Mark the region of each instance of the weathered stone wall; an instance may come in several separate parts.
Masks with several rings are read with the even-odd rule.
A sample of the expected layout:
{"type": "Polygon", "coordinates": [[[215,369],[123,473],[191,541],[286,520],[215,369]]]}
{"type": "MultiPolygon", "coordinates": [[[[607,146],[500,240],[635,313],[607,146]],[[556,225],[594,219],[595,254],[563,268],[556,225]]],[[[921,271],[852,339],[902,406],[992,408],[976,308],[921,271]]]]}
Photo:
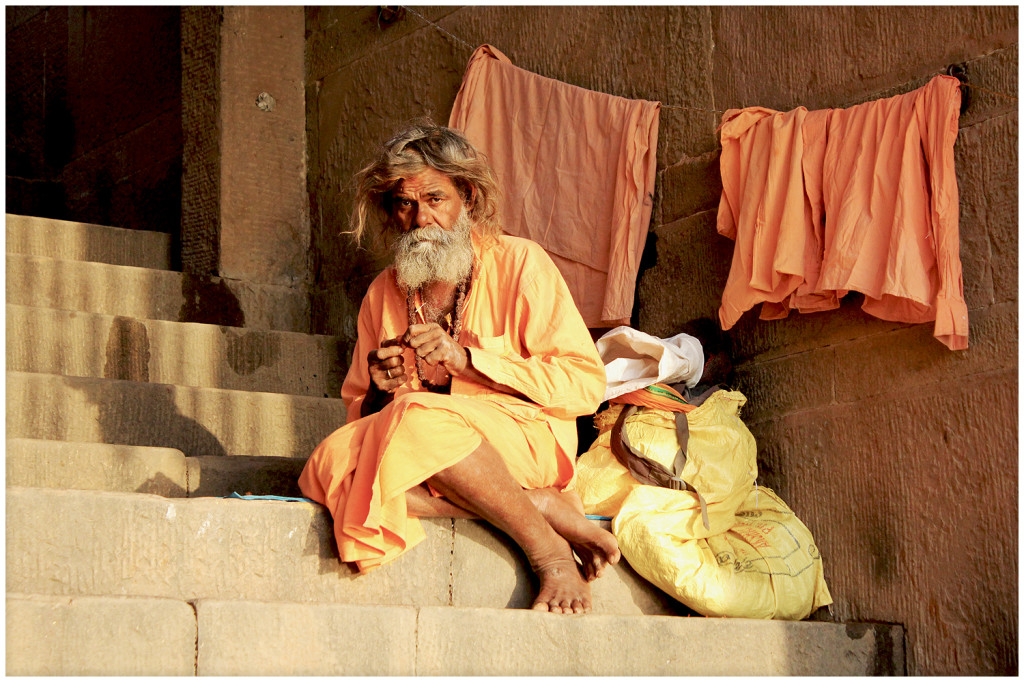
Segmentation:
{"type": "MultiPolygon", "coordinates": [[[[787,500],[817,536],[839,619],[891,621],[906,625],[910,672],[921,674],[1014,673],[1017,669],[1017,117],[1015,101],[974,90],[955,149],[961,200],[961,253],[971,328],[971,349],[952,353],[932,338],[930,325],[901,325],[869,318],[852,299],[835,311],[763,323],[750,311],[728,335],[737,364],[737,385],[751,399],[744,415],[758,439],[761,477],[787,500]]],[[[660,336],[675,334],[690,319],[715,316],[731,258],[732,242],[716,234],[715,219],[720,190],[715,110],[755,105],[780,109],[838,107],[913,90],[951,63],[966,62],[971,82],[1017,96],[1017,9],[1012,7],[934,8],[730,8],[543,7],[413,8],[470,45],[446,36],[410,12],[394,21],[371,8],[308,8],[307,13],[307,126],[315,285],[314,328],[353,339],[358,300],[381,264],[342,236],[352,193],[349,181],[376,143],[405,121],[424,114],[445,123],[473,46],[491,42],[523,68],[582,87],[693,108],[662,109],[655,210],[635,316],[637,327],[660,336]]]]}
{"type": "Polygon", "coordinates": [[[181,213],[181,160],[182,154],[181,101],[180,10],[176,7],[6,7],[7,103],[7,212],[66,219],[130,228],[177,232],[181,213]]]}

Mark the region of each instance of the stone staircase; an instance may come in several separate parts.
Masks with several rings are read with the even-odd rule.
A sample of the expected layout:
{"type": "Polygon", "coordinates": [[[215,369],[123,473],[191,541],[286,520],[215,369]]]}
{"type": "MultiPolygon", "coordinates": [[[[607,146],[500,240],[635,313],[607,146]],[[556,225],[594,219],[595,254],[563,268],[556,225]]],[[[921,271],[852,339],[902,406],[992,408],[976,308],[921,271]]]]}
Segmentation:
{"type": "Polygon", "coordinates": [[[170,242],[166,235],[7,215],[6,673],[16,675],[338,675],[852,675],[904,673],[903,632],[897,625],[701,619],[644,582],[624,563],[593,585],[595,613],[580,617],[526,612],[535,588],[519,549],[481,522],[445,519],[424,521],[428,540],[390,565],[361,577],[338,561],[327,510],[308,502],[225,499],[231,492],[299,496],[295,480],[309,451],[344,420],[338,339],[305,333],[308,305],[290,289],[184,275],[170,270],[170,242]]]}

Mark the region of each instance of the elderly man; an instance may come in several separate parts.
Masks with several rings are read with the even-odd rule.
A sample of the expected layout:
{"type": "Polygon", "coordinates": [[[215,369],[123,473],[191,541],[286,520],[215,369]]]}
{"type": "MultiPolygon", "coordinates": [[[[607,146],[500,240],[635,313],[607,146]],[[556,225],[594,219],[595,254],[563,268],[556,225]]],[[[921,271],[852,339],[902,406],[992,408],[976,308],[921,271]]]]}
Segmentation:
{"type": "Polygon", "coordinates": [[[360,308],[356,348],[341,394],[348,407],[348,423],[326,438],[312,454],[299,480],[304,494],[330,508],[341,558],[365,571],[391,560],[425,537],[418,518],[432,516],[481,517],[511,537],[523,549],[541,585],[532,608],[557,613],[579,613],[591,610],[590,582],[620,558],[615,537],[586,519],[578,496],[568,489],[574,479],[576,443],[575,417],[593,412],[601,401],[605,385],[604,367],[563,280],[547,254],[532,241],[503,235],[497,222],[497,189],[491,170],[469,142],[454,130],[434,125],[411,125],[386,143],[375,160],[360,172],[351,232],[360,239],[372,215],[379,219],[395,261],[371,283],[360,308]]]}

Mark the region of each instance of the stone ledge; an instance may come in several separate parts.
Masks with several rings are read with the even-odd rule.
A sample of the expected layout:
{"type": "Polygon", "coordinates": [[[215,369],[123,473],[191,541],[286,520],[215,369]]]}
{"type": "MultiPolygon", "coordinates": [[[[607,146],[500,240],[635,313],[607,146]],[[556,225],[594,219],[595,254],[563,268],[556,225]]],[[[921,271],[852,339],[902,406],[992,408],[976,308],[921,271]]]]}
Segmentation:
{"type": "MultiPolygon", "coordinates": [[[[529,607],[535,592],[524,556],[507,540],[481,522],[444,519],[423,519],[427,540],[388,565],[362,575],[338,560],[331,518],[323,506],[302,502],[252,501],[213,498],[171,499],[141,494],[9,487],[7,491],[7,585],[10,590],[31,593],[72,595],[95,594],[166,597],[174,599],[267,600],[423,606],[529,607]]],[[[629,615],[682,613],[686,610],[635,574],[623,561],[591,585],[596,613],[629,615]]]]}
{"type": "Polygon", "coordinates": [[[197,629],[196,616],[191,604],[170,599],[93,596],[59,597],[8,593],[6,600],[6,675],[195,675],[197,629]]]}
{"type": "Polygon", "coordinates": [[[165,270],[170,269],[171,235],[160,232],[125,229],[77,222],[10,214],[6,214],[6,252],[68,260],[88,261],[165,270]]]}
{"type": "Polygon", "coordinates": [[[11,331],[7,346],[7,366],[9,370],[101,378],[120,379],[187,386],[338,398],[343,377],[341,368],[348,360],[340,355],[339,338],[280,331],[158,320],[140,319],[78,311],[61,310],[8,304],[6,308],[7,329],[11,331]]]}
{"type": "Polygon", "coordinates": [[[163,270],[8,253],[6,262],[7,302],[13,304],[115,315],[139,319],[166,320],[285,331],[309,332],[310,301],[304,291],[293,287],[248,283],[242,281],[192,275],[163,270]]]}
{"type": "Polygon", "coordinates": [[[90,378],[83,378],[9,371],[7,375],[7,437],[177,448],[189,456],[240,455],[307,458],[320,441],[345,422],[345,406],[341,400],[277,394],[190,387],[90,378]]]}

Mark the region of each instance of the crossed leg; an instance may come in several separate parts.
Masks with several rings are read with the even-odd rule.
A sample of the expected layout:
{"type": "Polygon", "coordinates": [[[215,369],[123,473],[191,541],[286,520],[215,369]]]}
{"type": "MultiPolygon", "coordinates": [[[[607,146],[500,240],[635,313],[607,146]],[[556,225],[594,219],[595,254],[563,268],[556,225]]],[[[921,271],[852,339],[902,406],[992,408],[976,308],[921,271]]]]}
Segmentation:
{"type": "Polygon", "coordinates": [[[428,482],[455,505],[486,520],[511,537],[523,550],[540,582],[540,589],[532,609],[559,613],[582,613],[591,611],[590,585],[580,576],[569,543],[551,526],[510,473],[498,453],[485,441],[476,450],[454,465],[434,475],[428,482]]]}
{"type": "MultiPolygon", "coordinates": [[[[408,511],[413,516],[426,517],[483,518],[508,534],[524,549],[541,582],[541,590],[534,604],[535,609],[569,613],[590,610],[589,585],[572,587],[565,573],[569,567],[575,568],[572,551],[579,556],[583,564],[583,572],[588,582],[600,576],[607,565],[616,563],[621,557],[614,536],[584,518],[582,502],[574,492],[560,493],[555,489],[523,490],[511,476],[499,455],[485,441],[477,450],[460,462],[430,479],[430,483],[446,497],[436,498],[419,486],[407,492],[408,511]],[[567,605],[560,600],[566,594],[580,594],[580,608],[572,598],[567,605]],[[566,541],[572,547],[567,556],[564,551],[566,541]],[[549,564],[554,570],[546,570],[549,564]]],[[[578,571],[569,571],[578,577],[578,571]]]]}

